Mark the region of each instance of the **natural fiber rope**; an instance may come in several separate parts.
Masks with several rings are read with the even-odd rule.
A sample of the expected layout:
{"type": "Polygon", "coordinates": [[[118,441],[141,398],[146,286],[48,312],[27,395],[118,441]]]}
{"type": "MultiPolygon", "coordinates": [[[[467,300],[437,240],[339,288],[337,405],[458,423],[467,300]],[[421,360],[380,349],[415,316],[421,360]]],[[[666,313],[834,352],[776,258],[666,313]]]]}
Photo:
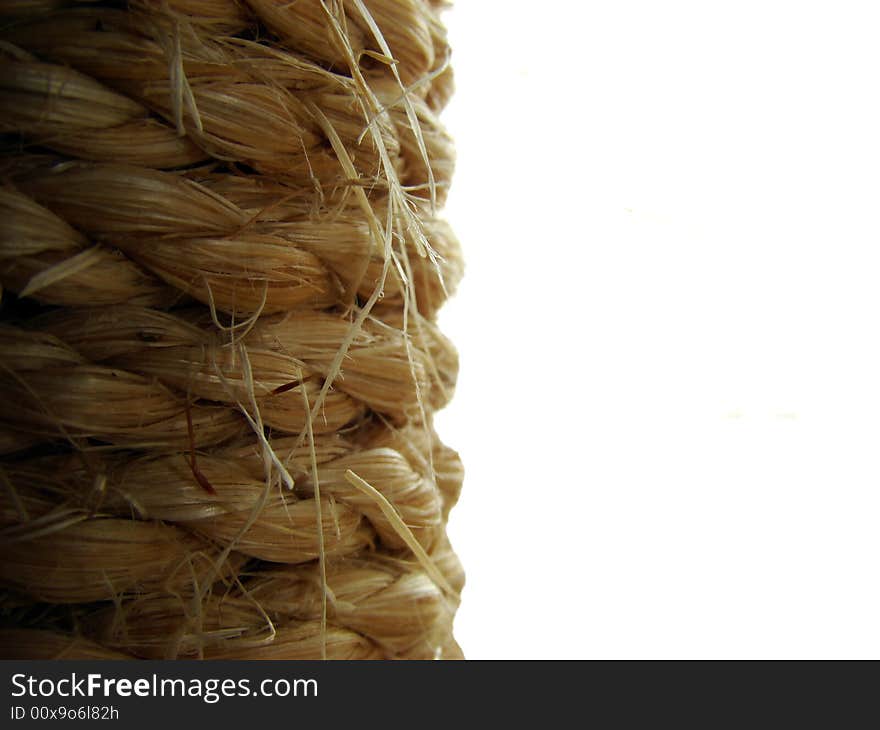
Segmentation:
{"type": "Polygon", "coordinates": [[[463,478],[458,455],[436,439],[431,414],[450,399],[458,357],[433,320],[462,273],[458,243],[436,211],[444,200],[453,165],[452,143],[437,118],[452,89],[439,1],[411,0],[136,0],[97,3],[73,0],[7,0],[0,7],[0,281],[4,289],[0,323],[0,656],[36,658],[458,658],[451,625],[464,577],[444,530],[463,478]]]}

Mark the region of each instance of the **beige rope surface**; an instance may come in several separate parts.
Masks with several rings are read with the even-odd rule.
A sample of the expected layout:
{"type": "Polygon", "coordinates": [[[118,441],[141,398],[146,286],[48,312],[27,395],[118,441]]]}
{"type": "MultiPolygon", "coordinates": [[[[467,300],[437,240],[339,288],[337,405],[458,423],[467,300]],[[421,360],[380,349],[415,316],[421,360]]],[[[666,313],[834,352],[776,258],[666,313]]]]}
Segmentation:
{"type": "Polygon", "coordinates": [[[73,0],[17,0],[0,5],[0,280],[3,288],[0,337],[0,656],[11,658],[461,658],[451,627],[464,576],[444,530],[463,478],[458,455],[437,440],[431,415],[449,401],[457,375],[457,353],[435,326],[435,316],[463,273],[458,242],[439,214],[454,166],[451,141],[437,118],[453,89],[440,2],[409,0],[141,0],[102,4],[73,0]]]}

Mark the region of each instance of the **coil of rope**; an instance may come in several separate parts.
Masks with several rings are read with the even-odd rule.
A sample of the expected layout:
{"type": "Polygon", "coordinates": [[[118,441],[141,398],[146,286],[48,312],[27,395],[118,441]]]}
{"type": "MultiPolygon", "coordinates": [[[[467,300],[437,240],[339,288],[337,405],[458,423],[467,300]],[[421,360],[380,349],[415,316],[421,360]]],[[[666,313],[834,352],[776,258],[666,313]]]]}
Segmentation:
{"type": "Polygon", "coordinates": [[[0,655],[7,658],[249,658],[286,659],[462,658],[451,627],[465,577],[444,529],[462,484],[462,462],[436,437],[431,416],[452,397],[458,366],[455,349],[436,327],[436,314],[463,274],[459,243],[440,215],[454,164],[452,143],[438,118],[453,89],[441,3],[422,0],[147,0],[93,3],[74,0],[13,0],[0,7],[0,284],[0,480],[0,655]]]}

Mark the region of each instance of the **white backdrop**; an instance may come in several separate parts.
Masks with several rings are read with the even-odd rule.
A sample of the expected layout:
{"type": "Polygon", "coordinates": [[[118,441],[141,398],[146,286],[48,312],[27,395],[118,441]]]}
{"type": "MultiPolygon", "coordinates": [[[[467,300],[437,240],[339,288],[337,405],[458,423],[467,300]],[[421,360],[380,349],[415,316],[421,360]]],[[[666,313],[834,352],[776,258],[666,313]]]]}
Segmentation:
{"type": "Polygon", "coordinates": [[[468,476],[449,530],[469,575],[455,629],[468,658],[793,657],[880,657],[880,586],[878,582],[880,482],[880,293],[877,249],[880,238],[880,48],[872,2],[540,1],[461,0],[445,16],[454,50],[458,92],[443,118],[456,138],[459,162],[447,212],[467,253],[467,277],[440,320],[462,354],[456,399],[437,419],[441,436],[463,454],[468,476]]]}

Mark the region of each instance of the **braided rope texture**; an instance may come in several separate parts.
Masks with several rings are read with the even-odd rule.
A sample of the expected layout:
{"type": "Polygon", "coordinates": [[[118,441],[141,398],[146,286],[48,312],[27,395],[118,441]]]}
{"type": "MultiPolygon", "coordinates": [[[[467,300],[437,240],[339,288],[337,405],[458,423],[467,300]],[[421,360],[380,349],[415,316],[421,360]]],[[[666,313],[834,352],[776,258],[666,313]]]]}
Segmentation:
{"type": "Polygon", "coordinates": [[[453,143],[437,118],[453,90],[441,3],[424,0],[8,0],[0,6],[0,280],[3,290],[0,331],[0,653],[5,658],[461,659],[451,626],[465,577],[446,535],[447,520],[464,476],[459,456],[437,439],[431,418],[452,396],[458,355],[436,326],[436,313],[463,274],[459,243],[440,216],[453,168],[453,143]]]}

